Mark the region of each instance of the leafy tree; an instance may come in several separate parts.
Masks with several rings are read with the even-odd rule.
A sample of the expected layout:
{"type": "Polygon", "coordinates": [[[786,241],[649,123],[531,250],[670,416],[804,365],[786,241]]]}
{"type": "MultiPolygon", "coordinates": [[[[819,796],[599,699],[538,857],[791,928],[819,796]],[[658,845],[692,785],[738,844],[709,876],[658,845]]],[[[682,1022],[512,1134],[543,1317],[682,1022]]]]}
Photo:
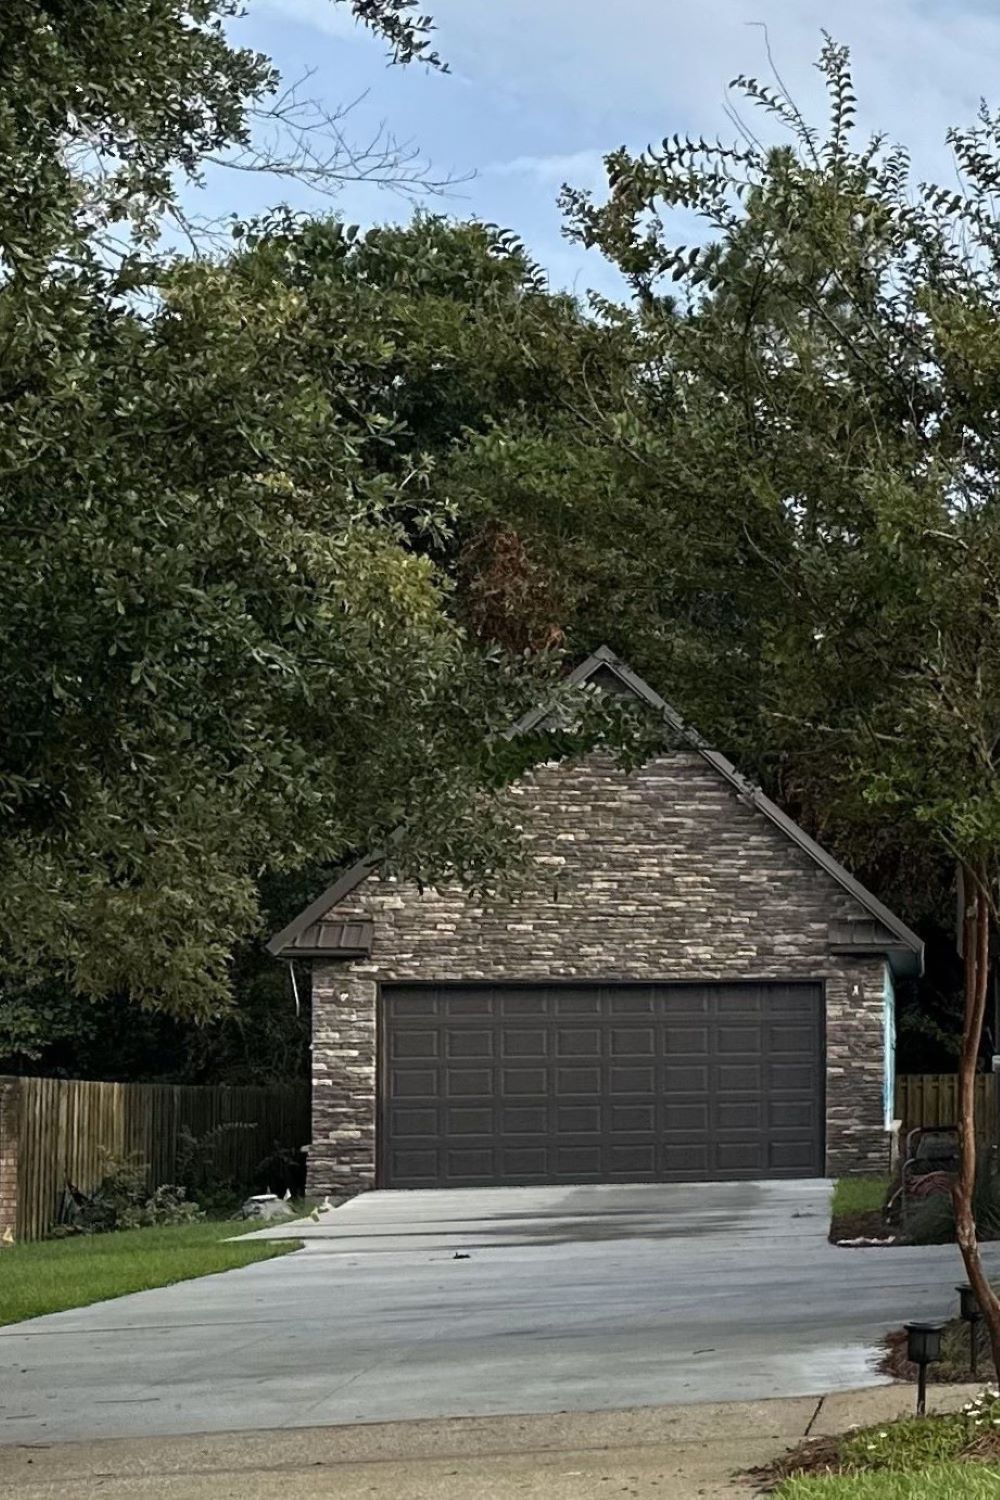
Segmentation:
{"type": "MultiPolygon", "coordinates": [[[[639,405],[632,458],[661,457],[661,481],[648,498],[681,544],[662,574],[662,614],[679,600],[678,660],[707,650],[721,618],[763,712],[745,714],[743,726],[765,751],[783,743],[807,800],[821,783],[831,789],[836,819],[862,841],[889,823],[902,858],[958,870],[963,890],[965,1007],[960,1057],[962,1166],[954,1191],[958,1243],[990,1327],[995,1359],[1000,1369],[1000,1306],[982,1271],[971,1205],[976,1156],[973,1091],[988,991],[990,928],[997,918],[1000,841],[1000,577],[998,297],[1000,118],[984,106],[974,127],[949,132],[962,179],[957,190],[911,184],[906,154],[879,139],[853,145],[855,101],[846,51],[828,40],[820,58],[831,108],[825,131],[812,127],[785,90],[741,77],[736,89],[789,136],[788,144],[763,147],[748,127],[734,146],[675,138],[636,158],[621,150],[608,158],[609,197],[602,205],[572,191],[565,196],[573,233],[611,256],[633,282],[640,308],[635,323],[649,353],[645,379],[657,402],[669,392],[665,421],[651,422],[639,405]],[[671,208],[702,216],[705,238],[681,248],[670,237],[671,208]],[[711,603],[702,632],[684,602],[700,595],[711,603]]],[[[699,689],[699,714],[721,734],[733,733],[746,701],[723,670],[699,689]]]]}
{"type": "MultiPolygon", "coordinates": [[[[263,249],[229,263],[158,263],[133,251],[109,258],[99,240],[103,226],[121,223],[139,248],[174,199],[176,174],[196,175],[206,153],[246,140],[249,106],[275,86],[267,60],[231,47],[222,26],[232,4],[94,0],[72,7],[16,0],[0,19],[0,200],[5,204],[0,239],[0,667],[0,965],[11,984],[57,973],[81,996],[120,995],[182,1015],[209,1015],[227,996],[231,944],[257,923],[259,874],[340,858],[401,825],[394,856],[402,869],[452,869],[473,880],[501,859],[510,840],[483,787],[503,781],[512,750],[490,734],[523,705],[524,673],[469,650],[433,564],[410,546],[411,533],[437,534],[447,516],[417,453],[392,461],[400,423],[379,407],[394,349],[365,318],[361,291],[317,311],[263,249]]],[[[423,55],[427,24],[397,0],[353,6],[360,19],[386,36],[398,56],[423,55]]]]}
{"type": "MultiPolygon", "coordinates": [[[[303,176],[315,186],[356,176],[391,180],[400,155],[383,146],[379,158],[353,156],[338,117],[326,122],[319,107],[283,85],[278,71],[265,55],[233,45],[227,26],[245,11],[239,0],[4,0],[0,22],[0,270],[29,277],[98,247],[107,250],[117,226],[152,239],[165,212],[181,218],[180,187],[184,180],[198,182],[206,161],[231,159],[241,167],[303,176]],[[284,137],[284,147],[257,140],[263,125],[284,137]]],[[[408,0],[324,0],[349,6],[359,21],[388,44],[395,61],[444,66],[430,44],[431,22],[408,0]]],[[[119,250],[128,249],[128,235],[114,241],[119,250]]]]}

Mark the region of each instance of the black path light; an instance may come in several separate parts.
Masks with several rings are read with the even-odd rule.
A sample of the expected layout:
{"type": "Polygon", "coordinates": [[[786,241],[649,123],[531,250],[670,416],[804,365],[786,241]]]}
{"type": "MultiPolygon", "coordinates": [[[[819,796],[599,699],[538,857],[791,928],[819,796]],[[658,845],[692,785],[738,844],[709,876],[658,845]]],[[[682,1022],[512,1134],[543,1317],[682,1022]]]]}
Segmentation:
{"type": "Polygon", "coordinates": [[[940,1359],[942,1329],[944,1325],[940,1322],[912,1322],[904,1325],[907,1336],[907,1359],[918,1366],[918,1381],[917,1414],[924,1415],[926,1411],[926,1371],[929,1364],[936,1362],[940,1359]]]}
{"type": "Polygon", "coordinates": [[[960,1297],[960,1317],[969,1324],[970,1357],[970,1372],[974,1378],[978,1373],[978,1325],[983,1315],[973,1287],[966,1282],[955,1287],[960,1297]]]}

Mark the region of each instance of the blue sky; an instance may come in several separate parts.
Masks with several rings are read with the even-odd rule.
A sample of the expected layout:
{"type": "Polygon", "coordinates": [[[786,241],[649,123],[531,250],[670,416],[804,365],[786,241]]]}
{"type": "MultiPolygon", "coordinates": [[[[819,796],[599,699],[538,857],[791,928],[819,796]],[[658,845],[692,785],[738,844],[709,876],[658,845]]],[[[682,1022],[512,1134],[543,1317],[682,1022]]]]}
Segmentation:
{"type": "MultiPolygon", "coordinates": [[[[948,124],[969,122],[983,93],[1000,105],[1000,8],[967,0],[842,0],[836,5],[794,0],[577,0],[425,0],[438,25],[436,44],[453,69],[446,77],[419,67],[388,67],[381,44],[354,24],[348,6],[331,0],[248,0],[248,17],[232,25],[232,39],[268,52],[289,82],[312,68],[306,90],[332,107],[365,94],[345,124],[346,133],[361,140],[383,122],[397,137],[414,142],[439,175],[476,175],[433,204],[454,215],[476,215],[514,228],[557,285],[615,291],[616,277],[595,252],[587,253],[565,242],[555,201],[562,181],[600,190],[603,153],[623,143],[636,150],[673,132],[733,134],[724,114],[727,81],[737,72],[767,74],[763,22],[777,63],[804,108],[824,109],[813,64],[825,25],[852,48],[863,130],[883,129],[912,148],[916,175],[954,182],[954,170],[943,140],[948,124]]],[[[319,211],[337,210],[362,225],[410,216],[411,202],[367,185],[349,185],[333,205],[296,186],[219,170],[211,175],[200,208],[251,212],[282,200],[319,211]]]]}

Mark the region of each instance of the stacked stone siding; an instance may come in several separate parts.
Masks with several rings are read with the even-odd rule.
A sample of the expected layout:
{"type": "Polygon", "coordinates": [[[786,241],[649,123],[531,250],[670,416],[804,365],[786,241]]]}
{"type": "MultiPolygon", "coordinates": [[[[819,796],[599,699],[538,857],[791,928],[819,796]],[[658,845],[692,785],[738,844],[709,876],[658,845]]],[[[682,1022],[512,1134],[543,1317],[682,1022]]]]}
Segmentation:
{"type": "Polygon", "coordinates": [[[381,983],[407,981],[810,979],[824,981],[826,998],[827,1160],[829,1172],[880,1171],[888,1158],[883,1116],[883,958],[830,952],[829,924],[869,917],[861,905],[692,751],[662,756],[627,774],[605,757],[541,766],[509,790],[532,855],[530,876],[512,899],[477,903],[456,887],[426,890],[373,875],[338,909],[337,916],[364,914],[375,919],[370,960],[316,965],[313,980],[314,1116],[308,1180],[313,1191],[355,1190],[376,1185],[378,991],[381,983]]]}

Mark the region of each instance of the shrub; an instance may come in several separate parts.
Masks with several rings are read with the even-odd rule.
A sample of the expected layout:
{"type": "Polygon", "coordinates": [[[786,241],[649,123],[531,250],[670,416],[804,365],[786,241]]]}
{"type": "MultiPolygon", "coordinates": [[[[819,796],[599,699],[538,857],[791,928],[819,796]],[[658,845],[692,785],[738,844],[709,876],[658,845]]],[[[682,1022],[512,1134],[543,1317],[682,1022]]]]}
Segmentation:
{"type": "Polygon", "coordinates": [[[188,1223],[203,1217],[197,1203],[190,1200],[184,1187],[172,1184],[160,1185],[151,1193],[148,1186],[149,1168],[137,1151],[120,1158],[101,1147],[102,1176],[98,1185],[89,1195],[73,1190],[67,1197],[65,1220],[58,1232],[67,1233],[95,1234],[150,1226],[188,1223]]]}
{"type": "MultiPolygon", "coordinates": [[[[905,1238],[910,1243],[928,1245],[954,1242],[955,1236],[954,1209],[950,1193],[942,1193],[910,1203],[906,1210],[904,1225],[905,1238]]],[[[992,1152],[982,1154],[978,1162],[973,1200],[973,1211],[980,1239],[1000,1239],[1000,1175],[992,1152]]]]}

